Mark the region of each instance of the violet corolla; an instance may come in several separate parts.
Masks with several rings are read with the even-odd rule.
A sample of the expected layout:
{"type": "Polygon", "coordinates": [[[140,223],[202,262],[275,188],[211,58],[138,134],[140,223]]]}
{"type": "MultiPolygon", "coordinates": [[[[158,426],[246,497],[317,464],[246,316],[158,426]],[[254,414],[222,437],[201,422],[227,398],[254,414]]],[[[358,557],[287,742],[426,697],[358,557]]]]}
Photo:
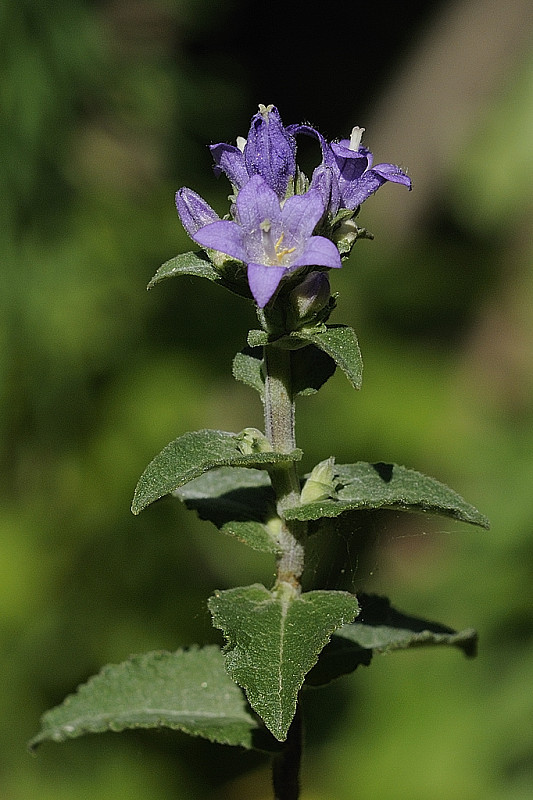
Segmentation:
{"type": "MultiPolygon", "coordinates": [[[[340,254],[333,242],[325,237],[313,235],[313,230],[324,214],[324,207],[321,193],[314,189],[302,195],[292,195],[281,205],[277,195],[261,176],[256,175],[249,179],[237,195],[235,213],[235,221],[219,219],[195,230],[191,237],[204,247],[222,252],[246,264],[248,283],[252,294],[259,308],[264,307],[272,298],[284,276],[306,266],[337,268],[341,266],[340,254]]],[[[192,206],[190,189],[178,191],[177,204],[181,216],[190,211],[192,206]]],[[[194,228],[187,219],[190,234],[194,228]]]]}
{"type": "Polygon", "coordinates": [[[224,172],[237,193],[253,175],[260,175],[281,200],[285,197],[289,184],[296,172],[296,140],[283,125],[277,108],[272,105],[267,106],[259,105],[259,111],[252,119],[247,139],[238,136],[236,146],[223,143],[209,146],[215,163],[214,171],[217,176],[224,172]]]}
{"type": "Polygon", "coordinates": [[[349,141],[347,138],[338,142],[332,142],[324,161],[331,169],[338,184],[340,204],[340,208],[354,209],[361,204],[382,185],[387,181],[405,185],[411,190],[411,181],[408,175],[397,166],[389,163],[382,163],[373,167],[373,156],[369,149],[361,145],[361,139],[365,128],[353,127],[349,141]]]}
{"type": "Polygon", "coordinates": [[[369,234],[356,226],[354,219],[361,204],[387,181],[402,184],[411,190],[411,181],[407,174],[394,164],[384,163],[373,166],[372,152],[361,144],[363,128],[354,127],[349,139],[328,143],[318,131],[307,124],[284,126],[275,106],[261,106],[252,119],[247,139],[239,137],[236,145],[222,144],[211,145],[215,174],[225,173],[233,187],[229,216],[223,220],[197,193],[184,187],[176,195],[177,209],[185,229],[192,239],[209,251],[208,255],[223,282],[225,265],[232,259],[245,265],[248,287],[258,307],[262,308],[273,300],[284,278],[301,271],[303,281],[312,273],[339,267],[357,239],[369,234]],[[322,161],[315,169],[310,182],[298,169],[296,161],[296,137],[301,134],[317,138],[322,152],[322,161]]]}

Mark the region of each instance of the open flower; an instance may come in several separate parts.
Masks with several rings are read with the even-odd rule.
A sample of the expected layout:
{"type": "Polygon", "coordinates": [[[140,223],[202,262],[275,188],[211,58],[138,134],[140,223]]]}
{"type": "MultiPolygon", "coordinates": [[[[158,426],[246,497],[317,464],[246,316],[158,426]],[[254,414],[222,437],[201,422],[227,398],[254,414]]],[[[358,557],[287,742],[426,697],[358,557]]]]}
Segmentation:
{"type": "Polygon", "coordinates": [[[324,159],[337,178],[340,196],[340,207],[354,209],[361,204],[382,185],[388,181],[405,185],[411,190],[411,178],[397,166],[389,163],[379,164],[373,167],[373,155],[367,148],[361,145],[361,139],[365,128],[353,127],[350,138],[329,144],[329,152],[324,159]]]}
{"type": "Polygon", "coordinates": [[[373,166],[373,155],[369,149],[360,144],[364,128],[354,127],[349,139],[328,143],[316,129],[307,124],[288,125],[287,131],[292,135],[304,134],[317,139],[322,151],[322,162],[315,170],[312,177],[311,188],[317,188],[322,192],[329,211],[333,217],[342,207],[353,211],[387,181],[405,185],[411,190],[411,178],[397,166],[390,163],[383,163],[373,166]]]}
{"type": "Polygon", "coordinates": [[[238,136],[237,146],[223,143],[209,146],[215,162],[215,172],[217,176],[224,172],[236,190],[240,190],[253,175],[260,175],[281,200],[285,197],[290,180],[294,177],[296,170],[296,142],[294,138],[283,125],[278,110],[273,106],[259,105],[259,111],[252,119],[247,139],[238,136]]]}
{"type": "MultiPolygon", "coordinates": [[[[324,213],[322,194],[317,190],[311,190],[304,194],[291,196],[282,205],[276,193],[261,176],[255,175],[248,180],[237,196],[235,221],[217,219],[191,233],[195,227],[187,216],[188,230],[193,239],[204,247],[220,251],[246,264],[249,287],[259,307],[264,307],[274,295],[283,277],[305,266],[316,266],[330,268],[342,267],[339,252],[333,242],[321,236],[313,236],[313,230],[324,213]]],[[[188,190],[180,190],[178,204],[178,213],[185,205],[188,216],[192,211],[191,196],[195,194],[188,190]]],[[[197,204],[203,217],[206,212],[204,205],[197,204]]]]}

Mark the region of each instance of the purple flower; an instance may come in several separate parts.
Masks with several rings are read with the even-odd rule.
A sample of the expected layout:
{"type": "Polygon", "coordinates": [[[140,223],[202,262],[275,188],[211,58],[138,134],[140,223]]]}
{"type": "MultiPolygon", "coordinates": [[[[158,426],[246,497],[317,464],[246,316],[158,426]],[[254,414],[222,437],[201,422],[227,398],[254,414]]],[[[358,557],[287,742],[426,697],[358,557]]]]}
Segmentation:
{"type": "Polygon", "coordinates": [[[270,188],[274,190],[280,200],[285,197],[289,183],[296,171],[296,143],[294,137],[284,128],[278,110],[273,106],[259,105],[259,111],[252,119],[247,139],[238,138],[236,146],[223,143],[209,146],[215,162],[214,170],[217,176],[224,172],[238,192],[253,175],[260,175],[270,188]]]}
{"type": "Polygon", "coordinates": [[[373,157],[371,152],[365,147],[360,144],[364,128],[353,127],[350,138],[329,144],[329,152],[324,158],[325,163],[331,168],[338,182],[340,197],[340,207],[354,209],[361,204],[382,185],[388,181],[405,185],[411,190],[411,180],[398,166],[388,163],[383,163],[372,167],[373,157]]]}
{"type": "Polygon", "coordinates": [[[373,156],[369,149],[361,145],[361,139],[365,128],[353,127],[350,138],[329,144],[316,129],[306,124],[288,126],[287,130],[294,136],[301,133],[317,139],[322,149],[322,162],[315,170],[312,177],[311,188],[316,188],[321,191],[329,212],[334,216],[340,208],[354,210],[360,205],[383,184],[388,181],[405,185],[411,190],[411,180],[398,166],[388,163],[379,164],[373,167],[373,156]]]}
{"type": "Polygon", "coordinates": [[[282,205],[276,193],[261,175],[255,175],[247,181],[238,194],[236,201],[236,221],[215,219],[202,227],[200,218],[205,218],[207,204],[203,201],[195,206],[200,217],[191,223],[194,212],[192,200],[194,193],[189,190],[179,192],[178,211],[182,217],[182,209],[186,208],[186,221],[193,239],[204,247],[220,251],[246,264],[249,287],[259,307],[264,307],[274,295],[283,277],[305,266],[317,266],[329,268],[341,267],[340,255],[332,241],[321,236],[313,236],[313,230],[324,213],[324,204],[320,190],[311,190],[304,194],[291,196],[282,205]]]}
{"type": "Polygon", "coordinates": [[[194,239],[197,231],[201,228],[219,219],[219,215],[211,208],[207,202],[191,189],[185,187],[176,192],[176,204],[179,216],[184,227],[189,236],[194,239]]]}

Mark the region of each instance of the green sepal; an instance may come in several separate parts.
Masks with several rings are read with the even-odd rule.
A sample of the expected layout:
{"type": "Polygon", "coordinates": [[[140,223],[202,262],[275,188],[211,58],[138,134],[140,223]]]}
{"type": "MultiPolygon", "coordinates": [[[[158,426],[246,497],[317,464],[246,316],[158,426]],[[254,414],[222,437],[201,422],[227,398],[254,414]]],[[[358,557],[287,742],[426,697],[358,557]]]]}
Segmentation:
{"type": "Polygon", "coordinates": [[[323,517],[335,517],[343,513],[363,509],[385,508],[430,513],[449,517],[488,529],[490,525],[489,520],[451,488],[432,478],[415,471],[394,464],[358,462],[350,465],[336,465],[334,475],[336,494],[335,498],[287,509],[286,518],[304,521],[317,520],[323,517]]]}
{"type": "MultiPolygon", "coordinates": [[[[305,396],[316,393],[325,382],[334,374],[336,367],[334,360],[324,352],[312,345],[306,345],[300,349],[291,351],[291,364],[292,390],[294,396],[305,396]]],[[[264,400],[264,386],[263,347],[247,347],[235,356],[233,363],[233,374],[236,379],[253,388],[259,393],[262,400],[264,400]]]]}
{"type": "Polygon", "coordinates": [[[147,289],[149,290],[162,281],[173,277],[186,275],[204,278],[216,283],[220,284],[237,295],[247,298],[251,297],[243,263],[225,256],[222,257],[220,265],[215,266],[205,251],[191,252],[180,254],[166,262],[159,268],[148,284],[147,289]]]}
{"type": "Polygon", "coordinates": [[[87,734],[130,729],[169,728],[220,743],[244,747],[270,750],[276,748],[275,741],[251,712],[241,691],[229,677],[224,668],[224,658],[218,646],[211,645],[203,648],[196,647],[171,653],[158,651],[135,656],[118,665],[107,665],[61,704],[45,713],[42,718],[40,731],[28,744],[32,750],[45,741],[61,742],[87,734]]]}
{"type": "Polygon", "coordinates": [[[148,505],[192,480],[212,468],[222,466],[237,466],[268,469],[269,466],[280,463],[300,460],[303,452],[297,449],[290,453],[284,454],[272,452],[256,452],[244,455],[240,435],[216,430],[202,430],[187,433],[170,443],[152,460],[143,473],[136,487],[131,509],[136,515],[148,505]]]}
{"type": "Polygon", "coordinates": [[[244,688],[250,704],[278,740],[283,741],[296,711],[297,698],[306,674],[315,664],[318,656],[335,630],[355,617],[358,611],[356,596],[345,592],[317,591],[301,594],[289,583],[281,583],[272,592],[260,584],[217,592],[208,602],[215,627],[220,628],[227,638],[226,655],[226,669],[233,680],[244,688]]]}
{"type": "Polygon", "coordinates": [[[477,650],[477,632],[471,628],[458,632],[444,625],[408,615],[394,609],[387,598],[373,595],[359,594],[360,612],[356,620],[336,630],[327,646],[323,650],[315,667],[308,673],[305,683],[312,686],[322,685],[342,675],[350,673],[361,665],[369,665],[374,654],[427,646],[450,646],[458,648],[469,658],[475,657],[477,650]]]}
{"type": "Polygon", "coordinates": [[[275,496],[268,476],[264,471],[251,469],[230,467],[222,467],[210,471],[190,482],[176,491],[176,495],[188,508],[197,512],[200,518],[214,523],[223,533],[233,536],[254,549],[263,552],[280,553],[279,535],[281,531],[281,522],[275,512],[275,496]]]}

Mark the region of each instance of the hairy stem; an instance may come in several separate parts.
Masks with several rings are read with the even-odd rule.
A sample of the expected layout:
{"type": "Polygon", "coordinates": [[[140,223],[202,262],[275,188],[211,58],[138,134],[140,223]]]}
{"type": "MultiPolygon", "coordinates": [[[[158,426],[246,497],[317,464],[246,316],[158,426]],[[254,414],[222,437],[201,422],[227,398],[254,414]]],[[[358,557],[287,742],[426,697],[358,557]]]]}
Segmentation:
{"type": "MultiPolygon", "coordinates": [[[[268,345],[264,349],[265,377],[265,433],[275,452],[289,453],[296,449],[294,417],[294,402],[292,393],[291,366],[290,351],[268,345]]],[[[277,580],[290,582],[297,587],[303,570],[304,552],[302,541],[306,533],[306,524],[285,521],[283,518],[285,510],[298,504],[300,499],[300,482],[294,461],[289,461],[270,471],[271,482],[275,492],[278,513],[283,520],[281,538],[282,554],[278,560],[277,571],[277,580]]]]}
{"type": "MultiPolygon", "coordinates": [[[[294,401],[292,390],[290,351],[267,345],[264,349],[265,377],[265,434],[276,452],[289,453],[295,449],[294,401]]],[[[298,504],[300,499],[300,481],[294,462],[289,461],[269,473],[276,497],[278,514],[282,520],[282,528],[280,540],[282,551],[277,563],[277,583],[288,582],[299,589],[304,563],[304,550],[303,543],[306,533],[306,523],[284,521],[284,510],[298,504]]],[[[301,713],[298,706],[282,750],[273,760],[273,784],[275,800],[299,800],[299,776],[302,747],[302,734],[301,713]]]]}
{"type": "MultiPolygon", "coordinates": [[[[265,377],[265,434],[276,452],[289,453],[296,448],[294,416],[294,402],[292,394],[291,366],[290,351],[267,345],[264,349],[265,377]]],[[[294,463],[290,462],[287,466],[277,471],[275,488],[278,500],[285,508],[297,504],[299,497],[299,481],[294,463]]]]}

